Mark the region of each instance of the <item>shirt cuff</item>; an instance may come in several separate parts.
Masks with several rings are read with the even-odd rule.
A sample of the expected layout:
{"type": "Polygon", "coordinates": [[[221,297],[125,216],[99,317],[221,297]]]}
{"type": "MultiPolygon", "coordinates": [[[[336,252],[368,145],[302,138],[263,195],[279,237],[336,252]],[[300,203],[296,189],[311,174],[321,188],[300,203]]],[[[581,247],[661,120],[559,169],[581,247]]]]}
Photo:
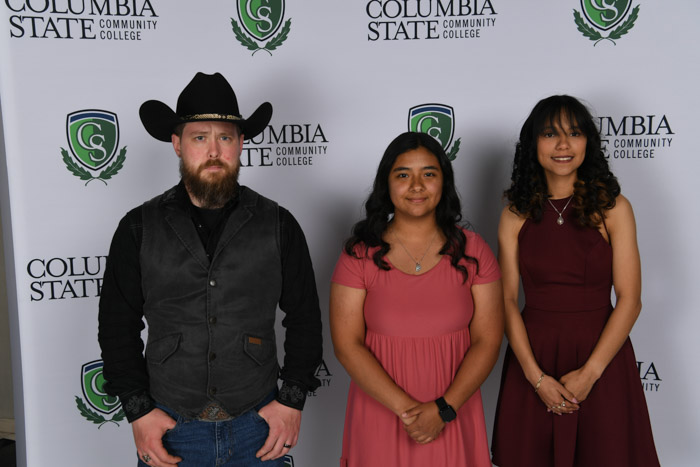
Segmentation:
{"type": "Polygon", "coordinates": [[[120,400],[128,421],[130,423],[145,415],[155,408],[155,405],[153,400],[147,392],[142,390],[138,390],[119,396],[120,400]]]}
{"type": "Polygon", "coordinates": [[[301,410],[303,409],[306,399],[307,392],[304,386],[297,384],[299,383],[283,381],[282,386],[279,391],[276,400],[280,403],[286,406],[301,410]]]}

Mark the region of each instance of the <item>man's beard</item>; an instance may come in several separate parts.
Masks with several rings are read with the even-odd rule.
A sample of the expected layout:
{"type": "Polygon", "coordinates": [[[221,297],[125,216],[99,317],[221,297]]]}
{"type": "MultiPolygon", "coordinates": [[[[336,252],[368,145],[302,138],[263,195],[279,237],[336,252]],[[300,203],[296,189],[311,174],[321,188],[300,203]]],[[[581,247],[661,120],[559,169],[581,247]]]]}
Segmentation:
{"type": "Polygon", "coordinates": [[[196,169],[192,170],[184,164],[181,158],[180,165],[180,174],[190,196],[200,203],[201,207],[209,209],[214,209],[222,207],[235,196],[239,172],[239,165],[233,169],[229,168],[220,161],[216,159],[211,159],[196,169]],[[207,168],[213,166],[217,166],[223,169],[220,174],[215,173],[211,180],[204,180],[200,174],[207,168]]]}

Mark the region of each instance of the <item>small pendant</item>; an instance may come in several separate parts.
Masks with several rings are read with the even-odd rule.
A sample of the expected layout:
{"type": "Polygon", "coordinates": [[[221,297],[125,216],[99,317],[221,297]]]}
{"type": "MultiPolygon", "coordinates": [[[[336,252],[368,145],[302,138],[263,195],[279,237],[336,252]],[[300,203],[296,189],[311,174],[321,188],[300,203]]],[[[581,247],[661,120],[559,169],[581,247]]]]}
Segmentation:
{"type": "Polygon", "coordinates": [[[418,263],[416,263],[415,270],[415,272],[419,272],[421,269],[421,265],[418,263]]]}
{"type": "Polygon", "coordinates": [[[564,221],[563,217],[561,215],[561,213],[556,221],[558,225],[563,225],[564,221]]]}

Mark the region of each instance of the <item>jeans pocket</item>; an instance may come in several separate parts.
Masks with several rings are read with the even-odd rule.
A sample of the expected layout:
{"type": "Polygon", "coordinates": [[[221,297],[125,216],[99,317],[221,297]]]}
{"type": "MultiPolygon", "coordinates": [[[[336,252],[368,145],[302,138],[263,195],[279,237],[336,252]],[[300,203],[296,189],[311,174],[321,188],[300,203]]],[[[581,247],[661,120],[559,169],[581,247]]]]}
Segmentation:
{"type": "Polygon", "coordinates": [[[262,424],[268,425],[266,420],[259,414],[257,410],[253,409],[249,411],[254,422],[262,424]]]}

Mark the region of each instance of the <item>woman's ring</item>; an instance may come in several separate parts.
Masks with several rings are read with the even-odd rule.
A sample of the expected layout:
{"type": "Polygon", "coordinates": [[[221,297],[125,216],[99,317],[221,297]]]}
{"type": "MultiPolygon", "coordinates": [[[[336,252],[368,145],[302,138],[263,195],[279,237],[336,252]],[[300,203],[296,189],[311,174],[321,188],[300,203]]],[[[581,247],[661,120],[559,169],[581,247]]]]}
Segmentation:
{"type": "Polygon", "coordinates": [[[288,444],[283,444],[283,447],[286,448],[291,448],[292,446],[288,444]]]}
{"type": "Polygon", "coordinates": [[[561,404],[561,407],[565,407],[566,405],[564,400],[561,404]]]}
{"type": "Polygon", "coordinates": [[[149,455],[144,453],[142,456],[142,458],[145,463],[149,463],[152,460],[150,456],[149,455]]]}

